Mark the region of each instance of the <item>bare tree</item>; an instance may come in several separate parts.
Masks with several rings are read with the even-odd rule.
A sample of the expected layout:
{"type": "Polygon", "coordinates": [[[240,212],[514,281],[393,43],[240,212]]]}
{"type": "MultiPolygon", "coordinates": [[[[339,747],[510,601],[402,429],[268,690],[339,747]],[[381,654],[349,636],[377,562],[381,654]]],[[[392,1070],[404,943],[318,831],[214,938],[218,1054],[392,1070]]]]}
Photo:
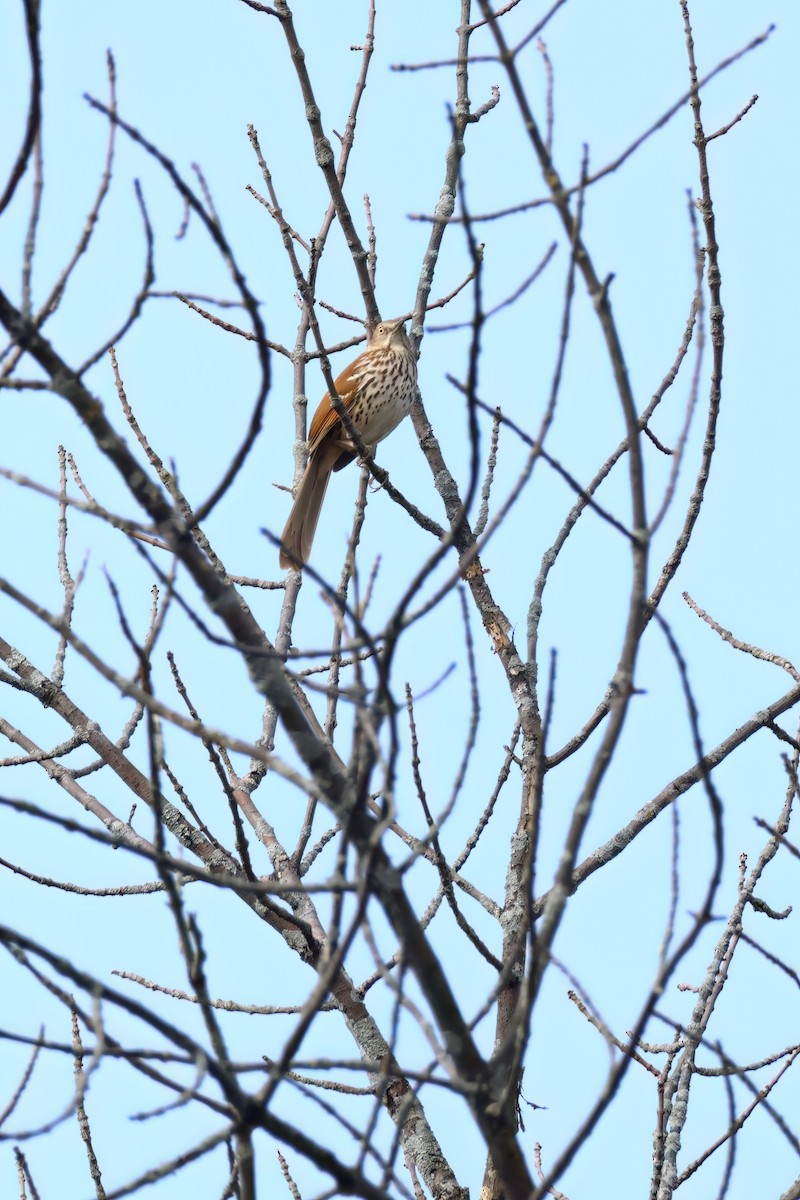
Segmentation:
{"type": "MultiPolygon", "coordinates": [[[[270,1194],[508,1198],[612,1193],[665,1198],[701,1179],[701,1195],[769,1194],[751,1183],[765,1128],[788,1197],[800,1142],[784,1106],[799,1050],[769,1006],[777,987],[798,987],[770,880],[796,850],[788,835],[797,782],[800,675],[788,659],[731,632],[679,583],[716,467],[726,335],[712,149],[754,119],[755,95],[709,128],[704,88],[764,44],[770,29],[701,71],[687,0],[675,6],[674,45],[685,45],[686,78],[674,77],[674,101],[598,168],[586,148],[557,150],[561,0],[549,6],[439,0],[455,33],[430,61],[400,61],[382,37],[374,0],[359,7],[360,44],[327,45],[311,13],[244,0],[235,17],[293,72],[293,89],[264,77],[269,126],[250,124],[251,179],[219,179],[210,136],[203,165],[182,166],[172,132],[139,124],[135,101],[118,102],[111,54],[106,96],[86,96],[97,129],[107,126],[107,156],[80,236],[55,276],[48,278],[46,38],[38,0],[21,0],[31,84],[13,114],[20,147],[7,164],[0,213],[19,245],[18,273],[0,287],[4,421],[4,503],[27,548],[6,558],[2,594],[4,950],[3,1137],[15,1146],[19,1195],[224,1195],[270,1194]],[[592,235],[596,196],[629,173],[667,131],[695,162],[690,202],[681,193],[688,158],[662,155],[680,242],[670,287],[657,288],[649,249],[617,312],[607,241],[592,235]],[[379,447],[362,442],[333,380],[385,319],[406,317],[420,382],[408,425],[379,447]],[[332,483],[309,565],[278,576],[278,532],[306,464],[307,404],[327,390],[339,436],[359,462],[332,483]],[[698,679],[713,638],[759,664],[710,741],[698,679]],[[774,776],[749,808],[759,822],[727,840],[726,771],[759,735],[774,776]],[[441,121],[403,123],[366,84],[390,66],[409,92],[446,79],[450,103],[441,121]],[[116,316],[122,272],[102,233],[109,225],[145,247],[140,281],[116,316]],[[609,1189],[585,1191],[581,1166],[626,1158],[639,1164],[609,1189]],[[629,331],[646,306],[657,314],[660,341],[632,368],[629,331]],[[138,228],[112,207],[120,159],[134,171],[138,228]],[[386,205],[395,179],[412,179],[425,201],[410,223],[386,205]],[[216,355],[239,364],[221,397],[203,375],[216,355]],[[323,96],[352,70],[349,110],[329,112],[323,96]],[[248,207],[248,234],[226,216],[234,189],[248,207]],[[184,259],[165,241],[178,198],[184,259]],[[270,148],[284,121],[293,129],[289,158],[270,148]],[[262,271],[259,246],[271,240],[284,264],[262,271]],[[763,698],[769,663],[790,677],[763,698]],[[743,1030],[738,1004],[761,1016],[743,1030]],[[80,273],[95,270],[88,301],[80,273]]],[[[635,242],[660,241],[634,197],[627,228],[635,242]]],[[[87,174],[75,144],[72,182],[82,192],[87,174]]]]}

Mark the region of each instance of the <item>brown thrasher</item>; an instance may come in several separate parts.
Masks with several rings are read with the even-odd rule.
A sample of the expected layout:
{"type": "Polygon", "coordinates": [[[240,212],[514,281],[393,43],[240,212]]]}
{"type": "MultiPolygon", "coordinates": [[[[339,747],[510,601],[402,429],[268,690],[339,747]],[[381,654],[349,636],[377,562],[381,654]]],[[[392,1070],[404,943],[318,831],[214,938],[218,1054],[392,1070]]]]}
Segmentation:
{"type": "MultiPolygon", "coordinates": [[[[405,318],[377,325],[366,349],[334,380],[335,389],[363,446],[370,451],[393,430],[408,413],[415,394],[417,373],[416,362],[405,328],[405,318]]],[[[300,569],[307,561],[331,472],[339,470],[355,458],[357,451],[329,395],[325,393],[315,413],[308,433],[308,460],[281,538],[280,567],[300,569]]]]}

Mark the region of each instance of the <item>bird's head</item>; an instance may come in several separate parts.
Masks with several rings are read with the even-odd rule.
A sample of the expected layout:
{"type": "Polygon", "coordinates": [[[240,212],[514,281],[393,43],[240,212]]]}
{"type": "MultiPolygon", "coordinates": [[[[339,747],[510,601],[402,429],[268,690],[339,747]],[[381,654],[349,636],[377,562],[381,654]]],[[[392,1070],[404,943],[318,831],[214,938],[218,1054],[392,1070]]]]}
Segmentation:
{"type": "Polygon", "coordinates": [[[389,321],[382,321],[376,326],[369,343],[369,349],[377,349],[393,347],[399,348],[408,346],[408,340],[405,328],[406,317],[389,321]]]}

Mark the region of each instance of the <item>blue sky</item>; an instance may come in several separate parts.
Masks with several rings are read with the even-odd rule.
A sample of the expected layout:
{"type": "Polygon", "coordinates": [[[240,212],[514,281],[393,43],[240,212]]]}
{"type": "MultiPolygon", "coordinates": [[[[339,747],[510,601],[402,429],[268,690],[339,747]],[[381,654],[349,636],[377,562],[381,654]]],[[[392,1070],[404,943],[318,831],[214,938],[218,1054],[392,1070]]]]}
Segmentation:
{"type": "MultiPolygon", "coordinates": [[[[788,677],[727,647],[680,600],[684,589],[737,638],[798,659],[796,541],[798,413],[795,362],[797,13],[787,0],[720,3],[696,0],[691,9],[701,74],[775,24],[768,41],[715,79],[702,96],[707,131],[725,126],[757,92],[754,109],[710,150],[727,336],[718,450],[700,524],[663,610],[689,664],[705,745],[714,744],[789,686],[788,677]]],[[[263,188],[245,129],[255,124],[289,222],[307,238],[317,230],[327,201],[278,24],[235,2],[110,5],[82,0],[75,6],[44,5],[45,185],[33,293],[41,301],[76,243],[102,169],[107,128],[82,95],[107,96],[105,50],[115,53],[120,111],[190,178],[198,162],[273,340],[292,345],[299,312],[277,229],[245,187],[263,188]]],[[[362,194],[368,190],[378,234],[378,298],[385,317],[411,309],[429,225],[407,217],[432,212],[443,175],[453,71],[396,72],[390,66],[452,57],[456,5],[379,3],[376,49],[347,182],[349,204],[363,232],[362,194]]],[[[677,353],[693,289],[693,263],[687,195],[699,192],[690,112],[685,107],[624,166],[589,190],[584,232],[601,277],[613,273],[612,298],[637,402],[643,408],[677,353]]],[[[584,144],[593,170],[614,159],[683,93],[688,81],[679,3],[568,2],[544,33],[555,74],[555,158],[565,180],[577,180],[584,144]]],[[[117,353],[128,396],[144,429],[196,504],[211,491],[244,433],[258,380],[253,347],[208,326],[172,299],[153,299],[117,353]]],[[[143,239],[132,187],[140,179],[156,235],[157,288],[231,296],[231,284],[196,220],[178,241],[183,209],[158,166],[120,137],[111,192],[94,240],[47,332],[66,357],[78,362],[118,326],[142,275],[143,239]]],[[[621,1036],[634,1022],[652,974],[668,902],[670,826],[664,818],[576,896],[555,949],[621,1036]]],[[[517,304],[489,322],[480,363],[479,394],[533,433],[550,387],[568,257],[554,214],[546,207],[476,227],[486,246],[482,286],[487,308],[510,295],[558,238],[553,264],[517,304]]],[[[629,571],[627,547],[591,515],[576,529],[548,586],[540,641],[543,671],[551,646],[559,651],[551,750],[568,739],[600,699],[616,663],[629,571]]],[[[43,890],[0,871],[0,903],[30,936],[51,941],[104,977],[117,968],[185,987],[162,898],[89,901],[43,890]]],[[[654,626],[642,645],[637,698],[585,838],[588,854],[694,758],[674,664],[654,626]]],[[[282,528],[292,474],[291,366],[277,354],[263,432],[234,490],[206,527],[232,573],[277,578],[276,555],[260,530],[282,528]]],[[[606,1047],[564,998],[568,984],[554,971],[548,976],[526,1075],[526,1094],[547,1109],[526,1121],[551,1163],[589,1107],[606,1067],[606,1047]]],[[[456,669],[418,708],[424,778],[438,810],[448,795],[467,724],[468,683],[455,596],[407,632],[395,678],[421,694],[455,661],[456,669]]],[[[550,452],[585,482],[623,435],[622,419],[589,301],[579,294],[550,452]]],[[[58,444],[74,453],[88,487],[111,508],[132,516],[132,501],[62,401],[46,393],[1,391],[2,465],[56,488],[58,444]]],[[[211,988],[251,1003],[301,1003],[314,981],[288,963],[231,897],[190,895],[208,936],[211,988]]],[[[476,214],[544,195],[507,83],[496,63],[476,63],[469,87],[474,108],[500,83],[501,104],[469,132],[463,177],[469,209],[476,214]]],[[[71,516],[69,550],[73,572],[89,554],[76,628],[125,672],[134,671],[109,600],[104,568],[124,587],[136,632],[145,630],[154,572],[97,520],[71,516]]],[[[572,499],[562,481],[541,469],[481,560],[523,647],[531,585],[572,499]]],[[[786,787],[779,743],[763,732],[718,772],[727,825],[725,872],[716,910],[724,917],[734,901],[739,853],[756,857],[764,840],[752,817],[775,820],[786,787]]],[[[796,1039],[796,987],[747,949],[723,995],[716,1034],[732,1056],[751,1061],[796,1039]]],[[[650,1174],[653,1086],[631,1068],[623,1095],[561,1185],[571,1198],[596,1192],[599,1150],[617,1196],[641,1196],[650,1174]]],[[[364,4],[298,4],[296,17],[326,129],[342,131],[358,66],[364,4]]],[[[52,610],[60,607],[54,504],[0,480],[5,576],[52,610]]],[[[206,720],[254,739],[262,710],[233,654],[208,655],[200,634],[173,614],[162,649],[173,649],[206,720]]],[[[149,867],[54,832],[3,812],[3,856],[41,874],[104,886],[150,878],[149,867]]],[[[493,786],[514,717],[497,662],[474,621],[483,715],[466,795],[446,829],[447,851],[456,854],[493,786]]],[[[464,377],[468,332],[426,335],[419,369],[423,400],[449,464],[462,482],[468,466],[466,411],[447,374],[464,377]]],[[[378,630],[403,583],[434,547],[380,494],[371,497],[359,555],[363,574],[382,555],[370,617],[378,630]]],[[[130,1124],[98,1075],[89,1106],[114,1181],[170,1153],[180,1118],[130,1124]]],[[[778,1195],[798,1172],[793,1153],[759,1112],[730,1196],[778,1195]]],[[[19,145],[26,72],[19,11],[9,5],[0,57],[0,163],[5,172],[19,145]]],[[[696,788],[682,802],[680,929],[701,900],[710,861],[708,804],[696,788]]],[[[578,755],[548,779],[539,870],[545,887],[590,757],[578,755]]],[[[377,454],[398,488],[439,520],[442,508],[408,421],[377,454]]],[[[333,480],[315,548],[314,568],[337,579],[357,488],[354,468],[333,480]]],[[[57,1132],[58,1155],[28,1146],[44,1196],[90,1194],[72,1125],[57,1132]]],[[[476,884],[500,900],[517,792],[507,794],[473,864],[476,884]]],[[[654,574],[673,543],[701,449],[710,355],[705,351],[696,416],[674,506],[653,544],[654,574]]],[[[358,284],[335,226],[321,268],[316,295],[339,309],[359,312],[358,284]]],[[[17,1030],[40,1003],[51,1037],[68,1038],[63,1013],[17,977],[0,998],[0,1025],[17,1030]]],[[[207,765],[178,732],[168,732],[168,747],[208,820],[225,821],[207,765]]],[[[0,597],[0,632],[48,671],[56,643],[39,623],[0,597]]],[[[121,729],[130,706],[71,657],[67,681],[92,715],[121,729]]],[[[2,225],[0,283],[15,300],[29,199],[26,183],[2,225]]],[[[230,1038],[241,1058],[278,1053],[291,1020],[234,1018],[230,1038]]],[[[294,626],[295,645],[320,648],[330,640],[331,617],[307,579],[294,626]]],[[[30,768],[5,775],[4,792],[83,818],[68,799],[30,768]]],[[[455,227],[444,240],[433,295],[450,293],[470,270],[464,237],[455,227]]],[[[442,1140],[476,1195],[483,1161],[477,1136],[466,1146],[444,1104],[442,1140]]],[[[12,693],[0,711],[46,745],[58,742],[63,727],[12,693]]],[[[274,784],[264,803],[279,834],[291,845],[304,800],[274,784]]],[[[689,1136],[703,1147],[727,1122],[717,1090],[704,1080],[708,1094],[689,1136]]],[[[656,417],[655,433],[674,443],[688,394],[687,370],[656,417]]],[[[50,1117],[69,1101],[71,1077],[63,1063],[50,1082],[53,1111],[31,1104],[15,1127],[50,1117]]],[[[779,910],[795,901],[797,872],[779,857],[765,899],[779,910]]],[[[750,932],[787,960],[796,944],[795,917],[750,932]]],[[[496,501],[513,483],[525,452],[503,434],[496,501]]],[[[678,979],[698,984],[719,931],[711,925],[678,979]]],[[[247,595],[270,637],[274,635],[282,592],[247,595]]],[[[646,458],[651,513],[657,509],[669,465],[651,449],[646,458]]],[[[546,88],[539,54],[525,55],[525,77],[541,116],[546,88]]],[[[86,377],[109,411],[119,412],[107,361],[86,377]]],[[[479,967],[462,992],[466,1011],[478,1011],[492,980],[479,967]]],[[[508,39],[526,32],[540,8],[526,0],[508,17],[508,39]]],[[[454,929],[444,917],[430,935],[459,972],[454,929]]],[[[629,499],[623,477],[603,491],[602,502],[626,521],[629,499]]],[[[719,1168],[710,1165],[683,1188],[690,1198],[714,1194],[719,1168]]],[[[400,819],[415,827],[422,821],[406,776],[397,796],[400,819]]],[[[471,318],[468,290],[430,325],[471,318]]],[[[692,996],[671,989],[662,1008],[685,1020],[692,996]]],[[[262,1156],[263,1190],[282,1186],[271,1150],[262,1156]]],[[[303,1052],[328,1053],[330,1026],[316,1027],[303,1052]]],[[[102,801],[127,816],[128,797],[106,782],[102,801]]],[[[775,1102],[790,1120],[799,1098],[790,1083],[775,1102]]],[[[335,344],[348,327],[326,314],[322,331],[335,344]]],[[[305,1197],[323,1185],[298,1161],[305,1197]]],[[[416,871],[411,881],[425,904],[433,881],[416,871]]],[[[13,1078],[23,1057],[10,1048],[2,1077],[13,1078]]],[[[162,654],[156,684],[173,704],[162,654]]],[[[455,565],[448,559],[425,589],[429,595],[455,565]]],[[[162,1196],[183,1195],[181,1180],[164,1184],[162,1196]]],[[[12,1170],[11,1149],[0,1150],[0,1173],[12,1170]]],[[[157,1103],[127,1096],[127,1112],[157,1103]]],[[[310,402],[325,389],[312,370],[310,402]]]]}

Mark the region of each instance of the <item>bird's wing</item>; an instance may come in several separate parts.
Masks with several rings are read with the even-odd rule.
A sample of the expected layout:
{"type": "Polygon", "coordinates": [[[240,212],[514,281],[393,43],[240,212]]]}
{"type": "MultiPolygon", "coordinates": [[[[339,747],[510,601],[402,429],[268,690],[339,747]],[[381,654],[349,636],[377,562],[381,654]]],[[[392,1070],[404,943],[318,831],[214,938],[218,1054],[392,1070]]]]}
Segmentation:
{"type": "MultiPolygon", "coordinates": [[[[310,453],[314,452],[325,437],[337,426],[341,424],[338,415],[332,405],[329,394],[326,392],[315,412],[308,434],[308,448],[310,453]]],[[[352,405],[360,378],[360,356],[333,381],[336,392],[348,410],[352,405]]]]}

